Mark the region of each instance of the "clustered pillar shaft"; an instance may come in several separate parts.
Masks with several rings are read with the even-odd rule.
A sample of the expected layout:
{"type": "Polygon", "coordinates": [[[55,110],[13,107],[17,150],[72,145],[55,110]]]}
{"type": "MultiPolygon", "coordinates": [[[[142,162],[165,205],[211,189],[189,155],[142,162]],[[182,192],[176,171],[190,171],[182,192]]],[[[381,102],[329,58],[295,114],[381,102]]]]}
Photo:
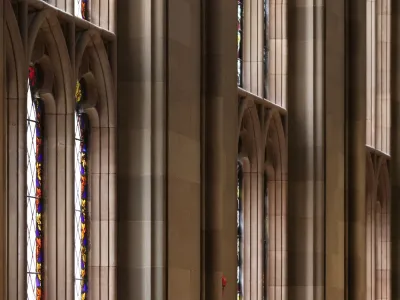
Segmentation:
{"type": "Polygon", "coordinates": [[[348,79],[348,91],[346,99],[347,109],[347,130],[348,134],[347,167],[347,206],[348,212],[347,216],[348,234],[347,240],[348,244],[348,272],[347,284],[348,299],[361,300],[366,300],[366,203],[366,90],[366,4],[364,0],[348,1],[347,46],[347,59],[346,59],[348,79]]]}
{"type": "Polygon", "coordinates": [[[236,262],[236,245],[236,165],[238,136],[236,131],[237,125],[238,105],[236,80],[237,18],[237,2],[221,0],[203,0],[204,7],[203,22],[205,30],[204,49],[203,57],[204,62],[205,82],[203,88],[205,103],[205,151],[204,155],[205,163],[205,221],[204,244],[205,250],[205,281],[204,300],[221,300],[223,291],[225,299],[236,299],[236,262]],[[222,292],[222,275],[226,277],[228,283],[226,287],[222,292]]]}
{"type": "Polygon", "coordinates": [[[117,1],[118,73],[118,130],[117,141],[118,159],[117,163],[118,169],[117,187],[118,199],[118,298],[160,300],[166,299],[166,247],[166,127],[167,86],[166,81],[166,0],[161,0],[117,1]]]}

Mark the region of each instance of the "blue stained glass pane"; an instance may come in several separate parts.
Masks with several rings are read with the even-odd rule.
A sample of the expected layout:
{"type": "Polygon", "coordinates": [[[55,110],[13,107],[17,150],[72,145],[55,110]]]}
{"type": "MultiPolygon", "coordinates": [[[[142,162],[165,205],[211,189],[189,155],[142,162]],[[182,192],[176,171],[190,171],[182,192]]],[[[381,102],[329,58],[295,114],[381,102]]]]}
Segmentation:
{"type": "Polygon", "coordinates": [[[84,283],[82,287],[82,291],[86,293],[88,292],[88,287],[87,283],[84,283]]]}

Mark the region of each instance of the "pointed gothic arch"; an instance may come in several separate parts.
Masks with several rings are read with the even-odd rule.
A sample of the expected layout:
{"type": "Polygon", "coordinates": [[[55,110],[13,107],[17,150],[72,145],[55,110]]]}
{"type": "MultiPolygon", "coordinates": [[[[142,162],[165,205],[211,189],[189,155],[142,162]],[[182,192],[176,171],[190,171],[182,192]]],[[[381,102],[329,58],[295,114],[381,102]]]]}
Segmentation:
{"type": "Polygon", "coordinates": [[[244,225],[243,252],[244,261],[243,268],[244,290],[243,298],[266,296],[273,299],[281,300],[285,292],[286,280],[286,192],[286,145],[282,119],[278,111],[264,108],[263,105],[256,104],[250,97],[245,97],[239,101],[239,135],[240,147],[238,156],[243,166],[243,207],[244,225]]]}

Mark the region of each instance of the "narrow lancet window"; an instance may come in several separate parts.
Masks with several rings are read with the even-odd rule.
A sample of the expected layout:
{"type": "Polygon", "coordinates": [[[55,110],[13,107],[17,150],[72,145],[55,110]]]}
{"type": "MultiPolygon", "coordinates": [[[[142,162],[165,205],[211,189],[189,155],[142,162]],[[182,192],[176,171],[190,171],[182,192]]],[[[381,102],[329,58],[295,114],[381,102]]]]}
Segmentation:
{"type": "Polygon", "coordinates": [[[44,107],[43,102],[40,98],[38,91],[39,84],[41,80],[42,73],[40,67],[32,64],[29,68],[29,77],[27,97],[27,193],[27,254],[27,300],[39,300],[43,299],[43,282],[44,272],[43,226],[44,200],[43,197],[43,136],[43,123],[44,107]]]}
{"type": "Polygon", "coordinates": [[[77,108],[75,114],[75,252],[75,300],[84,300],[88,299],[88,260],[89,238],[89,218],[88,203],[89,199],[88,190],[88,150],[89,128],[89,123],[88,116],[80,111],[80,103],[86,94],[85,85],[78,81],[76,88],[76,102],[77,108]]]}
{"type": "Polygon", "coordinates": [[[237,300],[242,300],[244,295],[243,290],[244,283],[243,282],[243,261],[244,257],[243,252],[244,252],[243,239],[243,198],[242,200],[243,194],[242,188],[243,182],[243,174],[241,162],[237,162],[237,300]]]}

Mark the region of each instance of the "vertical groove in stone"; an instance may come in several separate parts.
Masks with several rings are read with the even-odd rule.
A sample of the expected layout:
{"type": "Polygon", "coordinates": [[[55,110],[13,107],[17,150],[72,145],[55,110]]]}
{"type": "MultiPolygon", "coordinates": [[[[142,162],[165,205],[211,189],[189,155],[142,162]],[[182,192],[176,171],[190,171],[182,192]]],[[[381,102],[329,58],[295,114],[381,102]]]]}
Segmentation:
{"type": "Polygon", "coordinates": [[[365,0],[356,0],[348,3],[348,49],[347,58],[349,76],[348,81],[347,107],[348,111],[348,172],[347,176],[348,180],[348,195],[347,193],[348,216],[348,298],[354,300],[364,300],[366,296],[366,231],[365,227],[366,215],[366,203],[365,199],[366,191],[366,165],[365,161],[366,157],[366,123],[365,119],[366,115],[366,5],[365,0]]]}
{"type": "Polygon", "coordinates": [[[167,103],[167,74],[166,76],[167,58],[167,5],[166,0],[152,0],[151,23],[152,32],[151,37],[152,64],[151,65],[151,81],[153,85],[152,98],[152,114],[151,118],[152,142],[151,167],[152,179],[152,199],[151,209],[152,227],[151,231],[152,259],[152,264],[153,268],[151,281],[152,291],[151,300],[161,300],[166,299],[166,255],[167,243],[166,232],[167,228],[166,221],[166,200],[167,195],[166,190],[166,163],[167,159],[166,154],[167,149],[166,140],[167,125],[166,121],[167,103]]]}
{"type": "MultiPolygon", "coordinates": [[[[27,284],[26,271],[27,252],[26,245],[27,238],[26,225],[26,197],[25,199],[26,191],[26,155],[25,150],[22,159],[22,163],[24,167],[24,172],[22,177],[23,179],[23,194],[18,196],[18,237],[19,241],[18,246],[18,252],[20,253],[18,267],[18,300],[25,300],[27,297],[27,292],[26,288],[27,284]]],[[[21,35],[22,44],[25,51],[24,55],[27,62],[28,56],[27,50],[28,40],[28,3],[25,1],[18,3],[18,23],[21,35]]],[[[23,139],[24,150],[26,145],[26,130],[21,138],[23,139]]],[[[24,108],[24,118],[26,121],[26,108],[24,108]]],[[[26,107],[26,100],[22,102],[26,107]]],[[[26,99],[26,95],[24,95],[22,99],[26,99]]],[[[27,80],[27,77],[21,80],[27,80]]]]}
{"type": "Polygon", "coordinates": [[[166,24],[166,0],[140,0],[139,1],[117,2],[118,42],[118,93],[119,97],[117,113],[118,125],[117,139],[118,149],[117,162],[118,174],[117,178],[118,210],[118,297],[144,299],[163,300],[166,296],[166,271],[165,260],[166,238],[165,209],[166,191],[165,187],[166,115],[166,38],[165,34],[166,24]]]}
{"type": "Polygon", "coordinates": [[[325,123],[325,52],[325,16],[324,12],[325,8],[325,3],[321,0],[314,0],[315,8],[314,32],[315,36],[314,55],[315,59],[314,72],[315,72],[314,91],[315,95],[314,132],[315,169],[314,202],[314,250],[316,254],[315,259],[314,275],[315,295],[315,300],[324,300],[325,270],[325,216],[325,132],[326,128],[325,123]]]}
{"type": "Polygon", "coordinates": [[[391,131],[391,171],[391,214],[390,227],[392,228],[391,233],[391,299],[400,299],[400,231],[397,229],[400,228],[400,219],[398,216],[400,213],[400,203],[399,199],[400,195],[400,131],[396,130],[400,127],[400,58],[398,54],[400,51],[400,2],[393,0],[391,4],[391,11],[392,15],[391,22],[391,37],[392,53],[398,55],[393,55],[391,67],[391,85],[392,89],[391,98],[391,114],[392,128],[396,129],[391,131]]]}
{"type": "Polygon", "coordinates": [[[200,238],[201,251],[200,266],[201,270],[200,274],[201,278],[200,289],[200,300],[207,300],[206,287],[206,275],[207,277],[206,268],[207,264],[206,253],[206,222],[206,201],[207,197],[206,190],[207,166],[206,159],[206,106],[205,99],[206,101],[206,73],[207,69],[206,50],[206,36],[205,34],[207,26],[205,17],[206,11],[206,0],[200,0],[200,41],[201,45],[200,60],[201,80],[200,87],[200,106],[201,110],[200,114],[200,142],[201,152],[200,156],[201,162],[201,178],[200,182],[201,196],[200,201],[201,205],[200,216],[201,220],[200,229],[201,229],[200,238]]]}
{"type": "MultiPolygon", "coordinates": [[[[71,262],[64,265],[61,269],[66,271],[60,276],[64,281],[59,280],[62,286],[58,286],[58,293],[63,294],[64,299],[69,299],[74,296],[74,272],[75,264],[74,255],[75,251],[74,247],[70,247],[65,250],[66,261],[71,262]]],[[[80,70],[75,70],[76,44],[76,28],[74,23],[68,23],[67,26],[66,31],[68,35],[66,39],[71,65],[73,91],[75,91],[75,85],[79,71],[80,70]]],[[[66,211],[65,216],[67,222],[65,222],[66,242],[67,244],[74,245],[75,222],[70,220],[74,220],[74,206],[73,208],[74,200],[69,205],[65,204],[66,211]]],[[[75,120],[75,110],[69,117],[70,122],[74,124],[71,134],[67,136],[66,141],[67,145],[71,145],[70,149],[67,148],[67,156],[71,162],[75,162],[75,120]]],[[[67,176],[66,181],[69,186],[72,187],[73,194],[69,195],[67,192],[66,199],[75,199],[75,179],[74,164],[72,167],[68,166],[70,172],[67,176]]],[[[73,96],[75,96],[74,92],[73,96]]]]}
{"type": "Polygon", "coordinates": [[[7,219],[5,214],[6,210],[5,183],[4,185],[6,175],[5,164],[5,136],[4,120],[7,120],[4,108],[5,97],[2,97],[6,94],[4,87],[5,80],[4,75],[6,69],[5,60],[5,40],[4,36],[5,28],[5,19],[4,14],[5,0],[0,0],[0,39],[1,43],[0,54],[0,100],[0,131],[1,135],[0,140],[0,191],[2,191],[0,198],[0,217],[1,215],[0,231],[0,297],[6,299],[6,254],[6,221],[7,219]]]}

